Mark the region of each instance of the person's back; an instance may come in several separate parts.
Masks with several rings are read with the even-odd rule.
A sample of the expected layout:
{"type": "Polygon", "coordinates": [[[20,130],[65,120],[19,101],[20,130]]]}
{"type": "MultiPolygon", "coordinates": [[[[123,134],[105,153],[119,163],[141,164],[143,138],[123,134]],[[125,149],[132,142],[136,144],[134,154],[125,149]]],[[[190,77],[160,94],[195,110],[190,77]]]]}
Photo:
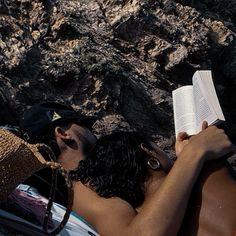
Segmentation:
{"type": "MultiPolygon", "coordinates": [[[[190,236],[201,235],[233,235],[233,231],[236,224],[235,182],[222,163],[215,160],[236,149],[229,140],[223,131],[213,126],[207,128],[207,124],[203,125],[203,131],[188,140],[177,140],[179,154],[172,168],[167,168],[167,157],[154,146],[144,142],[130,145],[128,141],[137,135],[133,134],[126,140],[127,133],[120,140],[114,140],[118,147],[111,142],[114,137],[108,137],[106,142],[98,144],[93,151],[94,155],[87,156],[84,164],[80,166],[77,173],[73,173],[75,181],[82,181],[75,183],[75,191],[74,210],[82,215],[95,227],[100,234],[105,235],[161,235],[165,236],[184,235],[190,236]],[[141,206],[133,203],[132,199],[125,198],[132,192],[130,186],[131,181],[127,178],[114,190],[120,190],[125,182],[124,196],[114,192],[111,187],[106,184],[114,180],[113,171],[119,172],[116,177],[123,176],[124,171],[133,164],[135,160],[145,160],[144,164],[138,166],[142,173],[148,165],[148,175],[141,187],[144,191],[144,200],[141,206]],[[103,181],[106,172],[110,173],[110,177],[103,181]],[[94,204],[82,204],[86,201],[94,204]],[[105,165],[110,160],[111,166],[105,165]],[[199,174],[203,166],[203,172],[199,174]],[[188,200],[191,193],[191,201],[188,200]]],[[[132,167],[127,176],[135,176],[132,167]]]]}
{"type": "Polygon", "coordinates": [[[222,236],[231,236],[236,235],[236,181],[229,168],[226,166],[224,161],[216,161],[214,162],[206,163],[194,187],[181,229],[178,235],[181,236],[213,236],[217,235],[222,236]]]}

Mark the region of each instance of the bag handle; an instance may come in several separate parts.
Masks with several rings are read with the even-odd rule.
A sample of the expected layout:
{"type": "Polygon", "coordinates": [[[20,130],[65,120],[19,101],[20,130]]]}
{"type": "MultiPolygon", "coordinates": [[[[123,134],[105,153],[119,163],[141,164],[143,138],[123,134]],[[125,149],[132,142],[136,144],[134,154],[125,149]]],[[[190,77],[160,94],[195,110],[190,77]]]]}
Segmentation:
{"type": "Polygon", "coordinates": [[[55,235],[59,233],[65,225],[69,218],[73,203],[73,187],[72,182],[67,172],[59,163],[55,162],[56,158],[51,148],[44,144],[30,144],[15,135],[9,131],[4,129],[0,129],[0,169],[1,167],[0,175],[2,179],[0,183],[2,188],[0,194],[0,200],[4,201],[7,195],[21,182],[25,180],[25,179],[39,170],[48,167],[52,169],[52,184],[44,221],[43,226],[42,232],[46,235],[55,235]],[[54,231],[48,232],[47,227],[54,199],[58,172],[64,177],[66,184],[68,188],[68,199],[67,208],[64,216],[60,224],[54,231]],[[40,153],[40,149],[45,151],[51,161],[46,161],[42,154],[40,153]],[[12,170],[16,171],[15,176],[11,176],[12,170]],[[25,167],[28,167],[23,171],[21,169],[25,167]]]}
{"type": "MultiPolygon", "coordinates": [[[[43,224],[43,231],[47,233],[48,233],[48,224],[52,206],[54,200],[56,187],[57,179],[57,175],[58,171],[64,178],[68,189],[68,201],[66,209],[66,211],[62,220],[58,227],[49,233],[51,235],[57,235],[63,228],[67,222],[70,216],[71,210],[72,212],[73,202],[73,194],[74,196],[73,186],[72,182],[68,174],[67,170],[64,169],[59,163],[50,161],[47,161],[44,163],[45,167],[52,169],[52,186],[51,188],[49,197],[47,207],[43,224]]],[[[55,160],[56,158],[51,148],[46,145],[42,144],[36,144],[37,149],[40,151],[41,149],[45,151],[51,160],[55,160]]]]}

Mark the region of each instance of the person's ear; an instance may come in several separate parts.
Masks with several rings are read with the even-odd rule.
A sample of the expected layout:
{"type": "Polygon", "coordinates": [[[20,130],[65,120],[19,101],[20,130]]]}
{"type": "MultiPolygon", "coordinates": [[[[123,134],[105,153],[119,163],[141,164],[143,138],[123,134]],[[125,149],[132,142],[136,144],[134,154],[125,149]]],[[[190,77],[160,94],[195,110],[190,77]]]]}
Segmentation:
{"type": "Polygon", "coordinates": [[[55,127],[55,137],[58,138],[59,138],[65,141],[70,140],[72,140],[72,138],[70,134],[69,133],[68,131],[63,128],[59,126],[55,127]]]}
{"type": "Polygon", "coordinates": [[[141,142],[140,147],[144,152],[149,153],[150,153],[150,151],[143,142],[142,144],[141,142]]]}
{"type": "Polygon", "coordinates": [[[67,149],[68,147],[76,150],[81,147],[80,146],[76,141],[77,140],[73,138],[71,132],[70,134],[69,130],[59,126],[58,125],[55,129],[55,135],[56,141],[58,145],[61,149],[67,149]]]}

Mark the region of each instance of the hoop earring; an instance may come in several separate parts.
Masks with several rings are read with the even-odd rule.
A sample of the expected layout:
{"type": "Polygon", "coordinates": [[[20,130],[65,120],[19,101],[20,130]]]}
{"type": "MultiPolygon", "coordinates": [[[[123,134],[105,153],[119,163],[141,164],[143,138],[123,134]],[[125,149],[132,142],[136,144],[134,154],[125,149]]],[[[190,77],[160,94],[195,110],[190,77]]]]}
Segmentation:
{"type": "Polygon", "coordinates": [[[150,158],[147,163],[151,169],[156,170],[160,169],[161,165],[159,160],[155,158],[150,158]]]}

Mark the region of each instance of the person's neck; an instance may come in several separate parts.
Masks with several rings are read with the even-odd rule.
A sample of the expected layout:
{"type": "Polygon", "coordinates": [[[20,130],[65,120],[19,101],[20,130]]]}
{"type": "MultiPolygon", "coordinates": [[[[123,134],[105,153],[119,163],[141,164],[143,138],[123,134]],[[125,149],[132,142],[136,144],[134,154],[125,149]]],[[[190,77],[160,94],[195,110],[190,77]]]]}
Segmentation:
{"type": "Polygon", "coordinates": [[[160,171],[152,171],[147,180],[144,184],[145,192],[145,198],[143,204],[139,207],[135,209],[139,212],[145,204],[145,202],[148,202],[149,200],[153,195],[155,191],[160,188],[161,185],[165,178],[166,174],[164,172],[160,171]]]}
{"type": "Polygon", "coordinates": [[[153,171],[149,178],[148,179],[145,184],[145,190],[146,188],[145,194],[145,198],[153,195],[153,194],[160,186],[164,179],[166,175],[164,172],[160,171],[153,171]]]}
{"type": "Polygon", "coordinates": [[[58,158],[58,162],[67,170],[72,170],[77,168],[79,163],[79,161],[83,160],[83,156],[82,153],[79,153],[78,150],[75,152],[72,150],[65,150],[60,154],[58,158]]]}

